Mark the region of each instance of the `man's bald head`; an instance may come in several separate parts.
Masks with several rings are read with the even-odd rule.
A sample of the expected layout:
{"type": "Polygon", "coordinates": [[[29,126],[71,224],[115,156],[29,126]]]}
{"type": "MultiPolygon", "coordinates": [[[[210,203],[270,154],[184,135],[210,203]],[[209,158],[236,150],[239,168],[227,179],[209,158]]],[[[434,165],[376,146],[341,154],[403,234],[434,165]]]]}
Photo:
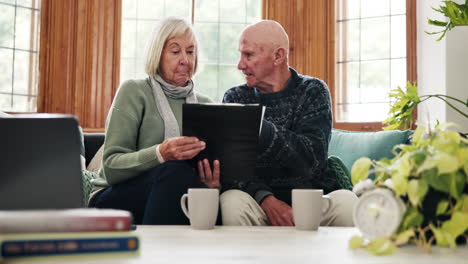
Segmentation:
{"type": "Polygon", "coordinates": [[[241,70],[246,77],[246,84],[250,87],[256,87],[261,92],[276,92],[284,89],[285,85],[291,74],[288,63],[289,43],[288,37],[282,26],[277,22],[270,20],[265,20],[247,27],[242,33],[239,42],[239,50],[241,54],[238,65],[238,69],[241,70]]]}
{"type": "Polygon", "coordinates": [[[240,41],[247,40],[256,44],[261,48],[270,50],[274,50],[279,48],[283,48],[288,55],[289,51],[289,41],[288,36],[286,32],[282,26],[278,22],[271,20],[263,20],[261,21],[249,26],[242,32],[240,41]]]}

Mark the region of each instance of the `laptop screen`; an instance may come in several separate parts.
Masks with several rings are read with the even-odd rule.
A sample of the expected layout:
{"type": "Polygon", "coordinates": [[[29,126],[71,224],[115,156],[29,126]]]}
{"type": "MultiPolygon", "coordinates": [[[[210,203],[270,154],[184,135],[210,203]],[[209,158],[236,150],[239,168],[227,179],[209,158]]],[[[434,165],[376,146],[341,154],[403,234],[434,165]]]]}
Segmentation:
{"type": "Polygon", "coordinates": [[[80,141],[77,121],[73,116],[56,114],[26,114],[0,118],[0,210],[45,209],[77,208],[82,206],[82,186],[80,162],[80,141]]]}

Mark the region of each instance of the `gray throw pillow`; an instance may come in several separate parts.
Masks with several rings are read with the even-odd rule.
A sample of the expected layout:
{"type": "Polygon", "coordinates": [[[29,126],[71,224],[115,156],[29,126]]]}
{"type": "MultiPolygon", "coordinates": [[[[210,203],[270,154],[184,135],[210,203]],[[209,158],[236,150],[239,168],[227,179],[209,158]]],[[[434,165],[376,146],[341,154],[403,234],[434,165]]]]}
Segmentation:
{"type": "Polygon", "coordinates": [[[88,165],[87,170],[93,172],[97,172],[101,169],[102,165],[103,153],[104,145],[101,145],[101,146],[96,153],[89,164],[88,165]]]}

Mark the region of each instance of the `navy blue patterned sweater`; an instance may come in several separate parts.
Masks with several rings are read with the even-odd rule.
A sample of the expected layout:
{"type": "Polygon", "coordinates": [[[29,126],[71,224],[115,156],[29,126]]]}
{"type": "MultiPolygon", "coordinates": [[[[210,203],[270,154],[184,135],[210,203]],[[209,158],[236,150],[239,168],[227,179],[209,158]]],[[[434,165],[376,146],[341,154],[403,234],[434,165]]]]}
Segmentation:
{"type": "MultiPolygon", "coordinates": [[[[265,114],[259,140],[259,153],[257,161],[256,178],[240,184],[236,187],[249,193],[260,204],[265,197],[271,194],[278,196],[281,191],[289,195],[292,188],[320,188],[327,192],[341,188],[333,176],[326,173],[327,163],[328,145],[331,137],[332,117],[330,94],[327,86],[322,80],[298,74],[294,69],[290,68],[291,76],[287,83],[286,88],[276,93],[260,93],[257,89],[243,85],[231,88],[224,94],[223,103],[259,104],[266,106],[265,114]]],[[[285,197],[284,199],[289,201],[290,197],[285,197]]]]}

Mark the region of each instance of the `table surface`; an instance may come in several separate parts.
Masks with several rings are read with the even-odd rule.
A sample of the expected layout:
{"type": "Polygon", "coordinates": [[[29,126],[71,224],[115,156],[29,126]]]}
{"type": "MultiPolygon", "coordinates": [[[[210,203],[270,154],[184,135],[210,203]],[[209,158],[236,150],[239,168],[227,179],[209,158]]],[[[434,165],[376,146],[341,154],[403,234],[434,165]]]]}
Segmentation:
{"type": "MultiPolygon", "coordinates": [[[[223,263],[328,263],[401,263],[421,264],[440,263],[468,263],[468,246],[464,245],[455,249],[434,247],[430,254],[415,246],[406,246],[397,249],[394,254],[387,256],[374,256],[364,250],[352,250],[348,248],[348,242],[352,235],[359,234],[357,228],[339,227],[320,227],[318,231],[299,231],[292,227],[217,227],[213,230],[194,230],[187,226],[138,226],[136,233],[140,236],[141,248],[138,256],[91,258],[67,260],[66,263],[97,263],[101,264],[112,263],[200,263],[207,264],[214,263],[218,264],[223,263]]],[[[48,258],[47,263],[63,263],[63,260],[52,261],[48,258]]]]}

